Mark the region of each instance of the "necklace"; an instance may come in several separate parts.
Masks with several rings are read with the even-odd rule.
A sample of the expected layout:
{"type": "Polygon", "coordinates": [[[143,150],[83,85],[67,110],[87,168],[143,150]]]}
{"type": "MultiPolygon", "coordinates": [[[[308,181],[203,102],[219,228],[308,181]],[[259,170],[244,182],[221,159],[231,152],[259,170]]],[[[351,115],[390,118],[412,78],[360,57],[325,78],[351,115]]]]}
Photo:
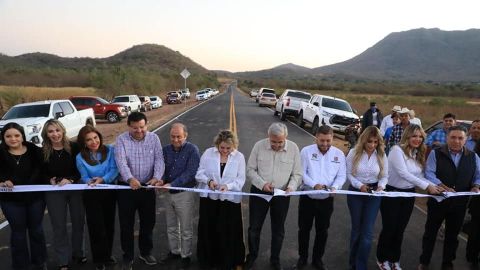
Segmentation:
{"type": "Polygon", "coordinates": [[[54,148],[54,152],[58,157],[59,158],[62,156],[64,149],[59,150],[55,150],[54,148]]]}
{"type": "Polygon", "coordinates": [[[12,157],[15,161],[17,166],[18,165],[19,165],[21,158],[22,160],[23,154],[19,156],[18,160],[15,156],[16,155],[11,154],[12,157]]]}

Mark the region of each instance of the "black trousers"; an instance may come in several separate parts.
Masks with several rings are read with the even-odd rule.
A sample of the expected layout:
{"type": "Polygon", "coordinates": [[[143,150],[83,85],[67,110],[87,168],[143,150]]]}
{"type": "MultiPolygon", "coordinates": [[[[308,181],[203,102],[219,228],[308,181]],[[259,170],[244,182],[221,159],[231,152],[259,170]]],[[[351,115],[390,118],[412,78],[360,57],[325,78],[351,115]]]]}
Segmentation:
{"type": "Polygon", "coordinates": [[[311,229],[313,225],[313,221],[315,220],[315,237],[312,258],[312,262],[317,263],[322,263],[322,259],[325,249],[326,243],[328,236],[328,230],[330,223],[330,219],[333,212],[333,196],[325,199],[313,199],[305,195],[302,195],[299,200],[298,223],[299,229],[298,233],[299,255],[301,259],[308,259],[308,253],[310,234],[311,229]]]}
{"type": "Polygon", "coordinates": [[[428,200],[427,220],[425,226],[425,230],[422,241],[422,253],[420,257],[420,263],[427,265],[430,263],[438,231],[443,221],[445,220],[445,235],[443,251],[443,259],[442,263],[451,263],[456,257],[456,251],[458,247],[458,240],[457,238],[463,224],[468,198],[468,197],[456,197],[443,200],[445,201],[439,202],[432,198],[428,200]]]}
{"type": "Polygon", "coordinates": [[[200,205],[198,229],[197,256],[201,269],[235,269],[235,267],[244,263],[245,259],[245,248],[243,236],[243,229],[241,204],[229,201],[213,200],[209,198],[200,198],[200,205]]]}
{"type": "MultiPolygon", "coordinates": [[[[377,261],[382,262],[388,261],[391,262],[400,262],[401,250],[404,232],[409,222],[413,209],[415,201],[415,198],[405,198],[383,197],[382,198],[380,209],[382,220],[382,229],[379,236],[377,247],[377,261]]],[[[399,189],[387,185],[386,191],[415,192],[415,188],[409,189],[399,189]]]]}
{"type": "Polygon", "coordinates": [[[112,190],[88,190],[83,193],[83,198],[85,209],[90,241],[93,263],[105,263],[111,257],[114,234],[114,230],[116,203],[116,191],[112,190]]]}
{"type": "Polygon", "coordinates": [[[135,214],[138,211],[140,226],[138,244],[141,255],[150,255],[153,248],[153,241],[152,236],[155,223],[156,195],[154,189],[144,189],[130,190],[119,190],[117,194],[118,198],[119,217],[120,225],[121,246],[124,253],[123,257],[124,261],[131,261],[134,257],[134,236],[135,214]]]}
{"type": "MultiPolygon", "coordinates": [[[[270,208],[271,228],[271,250],[270,263],[280,263],[280,253],[285,233],[284,225],[288,212],[290,197],[275,197],[268,202],[262,198],[254,196],[249,196],[249,216],[250,222],[248,230],[248,235],[249,253],[246,260],[254,261],[258,257],[260,240],[260,236],[264,221],[268,211],[270,208]]],[[[252,193],[269,194],[264,192],[252,185],[250,192],[252,193]]]]}
{"type": "Polygon", "coordinates": [[[470,202],[469,207],[469,211],[471,215],[471,219],[470,226],[468,234],[468,240],[466,248],[466,259],[470,262],[478,262],[478,259],[480,251],[480,196],[472,196],[470,202]]]}

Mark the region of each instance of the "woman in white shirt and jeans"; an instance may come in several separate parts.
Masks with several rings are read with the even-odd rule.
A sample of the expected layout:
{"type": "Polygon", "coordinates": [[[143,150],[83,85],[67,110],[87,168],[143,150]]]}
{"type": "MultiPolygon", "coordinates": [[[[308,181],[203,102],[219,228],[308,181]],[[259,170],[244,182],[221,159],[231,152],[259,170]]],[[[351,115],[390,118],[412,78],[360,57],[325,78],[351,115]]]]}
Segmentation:
{"type": "MultiPolygon", "coordinates": [[[[245,255],[245,246],[243,240],[243,230],[241,208],[241,196],[216,193],[200,193],[200,203],[198,232],[197,255],[201,268],[209,269],[213,268],[222,269],[232,269],[244,263],[245,255]]],[[[199,168],[196,175],[196,179],[198,183],[198,188],[222,191],[241,191],[245,182],[245,158],[238,150],[238,140],[236,135],[228,130],[223,130],[214,139],[214,146],[206,150],[200,160],[199,168]]]]}
{"type": "MultiPolygon", "coordinates": [[[[347,174],[347,178],[350,182],[349,190],[364,192],[380,191],[384,190],[388,180],[388,166],[387,157],[384,151],[384,144],[382,136],[379,129],[374,126],[369,126],[363,131],[355,148],[350,151],[346,159],[347,174]]],[[[347,202],[351,217],[351,228],[350,251],[349,261],[350,269],[360,270],[364,270],[368,269],[368,260],[372,241],[375,222],[380,206],[381,198],[377,197],[360,195],[347,195],[347,202]]]]}
{"type": "MultiPolygon", "coordinates": [[[[392,147],[388,156],[389,176],[388,184],[386,187],[386,191],[409,192],[415,192],[415,187],[425,190],[430,194],[438,194],[444,190],[428,181],[424,176],[426,148],[425,142],[426,134],[420,126],[411,123],[405,130],[402,136],[399,144],[392,147]]],[[[389,270],[397,270],[401,269],[400,265],[401,247],[404,232],[410,218],[414,206],[415,198],[411,197],[396,198],[392,197],[383,197],[380,208],[383,227],[379,237],[377,249],[377,263],[380,269],[389,270]]]]}

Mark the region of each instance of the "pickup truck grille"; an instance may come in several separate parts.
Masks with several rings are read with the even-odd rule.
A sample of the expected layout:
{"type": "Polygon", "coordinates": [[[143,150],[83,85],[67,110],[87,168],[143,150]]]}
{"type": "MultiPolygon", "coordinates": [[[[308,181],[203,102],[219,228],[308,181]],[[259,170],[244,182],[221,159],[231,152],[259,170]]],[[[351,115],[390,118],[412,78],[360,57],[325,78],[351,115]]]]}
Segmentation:
{"type": "Polygon", "coordinates": [[[355,122],[355,119],[353,118],[337,115],[335,115],[330,118],[330,122],[333,124],[337,124],[339,125],[346,126],[351,124],[355,122]]]}

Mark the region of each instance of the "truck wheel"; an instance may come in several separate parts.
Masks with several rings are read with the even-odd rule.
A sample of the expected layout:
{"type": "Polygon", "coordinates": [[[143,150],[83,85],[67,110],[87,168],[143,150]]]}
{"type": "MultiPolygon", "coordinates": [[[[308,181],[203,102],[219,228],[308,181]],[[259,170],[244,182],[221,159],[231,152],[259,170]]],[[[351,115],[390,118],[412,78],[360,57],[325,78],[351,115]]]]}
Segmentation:
{"type": "Polygon", "coordinates": [[[312,125],[312,133],[315,137],[317,131],[319,127],[319,122],[318,118],[315,118],[315,119],[312,125]]]}
{"type": "Polygon", "coordinates": [[[107,118],[108,122],[113,123],[118,122],[120,119],[119,115],[114,112],[110,112],[106,115],[106,120],[107,118]]]}
{"type": "Polygon", "coordinates": [[[274,116],[277,116],[278,114],[278,112],[276,110],[276,105],[273,109],[275,110],[273,110],[274,112],[274,116]]]}
{"type": "Polygon", "coordinates": [[[286,119],[286,115],[284,111],[284,109],[282,106],[280,113],[280,120],[285,121],[286,119]]]}
{"type": "Polygon", "coordinates": [[[304,127],[303,114],[302,110],[298,115],[297,118],[296,124],[300,127],[304,127]]]}

